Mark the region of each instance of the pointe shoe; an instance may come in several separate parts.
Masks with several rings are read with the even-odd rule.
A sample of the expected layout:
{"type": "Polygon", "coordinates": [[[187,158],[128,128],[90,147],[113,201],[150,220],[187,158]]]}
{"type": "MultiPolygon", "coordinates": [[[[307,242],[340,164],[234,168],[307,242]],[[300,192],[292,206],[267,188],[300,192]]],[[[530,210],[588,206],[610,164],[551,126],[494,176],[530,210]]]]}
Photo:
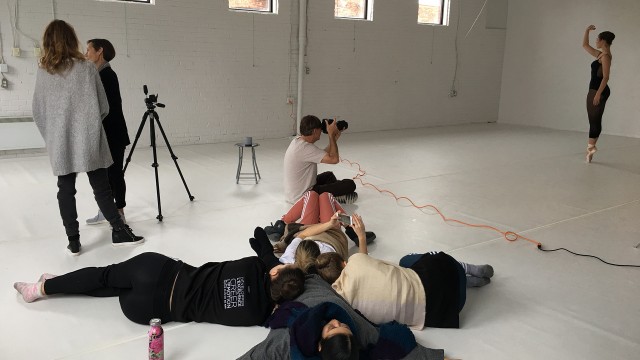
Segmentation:
{"type": "Polygon", "coordinates": [[[588,145],[587,149],[586,160],[587,163],[591,163],[593,157],[597,150],[596,146],[594,145],[588,145]]]}

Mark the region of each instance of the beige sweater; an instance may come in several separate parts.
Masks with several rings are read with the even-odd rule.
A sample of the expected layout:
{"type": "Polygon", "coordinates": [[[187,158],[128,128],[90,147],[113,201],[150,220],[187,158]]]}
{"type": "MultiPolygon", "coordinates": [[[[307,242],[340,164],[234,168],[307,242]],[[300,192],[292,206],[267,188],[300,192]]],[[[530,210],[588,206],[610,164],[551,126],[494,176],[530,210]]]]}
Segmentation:
{"type": "Polygon", "coordinates": [[[365,254],[358,253],[351,256],[340,277],[331,285],[353,308],[357,309],[371,321],[378,324],[395,320],[415,330],[422,330],[425,322],[426,308],[426,297],[424,288],[418,275],[413,270],[401,267],[397,265],[373,258],[365,254]]]}

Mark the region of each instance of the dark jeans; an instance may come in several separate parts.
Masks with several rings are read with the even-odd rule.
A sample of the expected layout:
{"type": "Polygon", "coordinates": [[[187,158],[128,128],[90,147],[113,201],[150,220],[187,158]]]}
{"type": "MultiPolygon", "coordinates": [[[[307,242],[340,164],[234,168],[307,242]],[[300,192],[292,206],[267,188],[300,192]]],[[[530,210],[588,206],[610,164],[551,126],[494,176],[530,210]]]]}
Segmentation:
{"type": "Polygon", "coordinates": [[[123,209],[126,205],[125,197],[126,193],[126,184],[124,179],[123,166],[125,150],[126,146],[110,146],[111,154],[114,163],[108,167],[108,173],[109,183],[115,200],[115,204],[118,209],[123,209]]]}
{"type": "Polygon", "coordinates": [[[121,308],[125,316],[132,321],[141,324],[148,324],[150,319],[157,317],[161,318],[163,323],[171,320],[168,315],[169,299],[166,293],[161,293],[157,290],[172,285],[173,278],[162,275],[167,274],[163,271],[167,262],[178,263],[174,260],[159,253],[143,253],[123,262],[103,267],[89,267],[77,270],[45,281],[44,290],[47,295],[62,294],[82,294],[97,297],[119,297],[121,308]],[[158,298],[160,294],[162,298],[158,298]]]}
{"type": "Polygon", "coordinates": [[[324,172],[317,175],[316,179],[316,183],[311,189],[319,194],[326,192],[333,194],[335,196],[344,195],[355,192],[356,186],[355,182],[351,179],[338,180],[332,172],[324,172]]]}
{"type": "MultiPolygon", "coordinates": [[[[67,236],[74,236],[79,234],[79,224],[77,220],[77,212],[75,196],[77,192],[75,186],[77,173],[71,173],[63,176],[58,176],[58,192],[57,196],[60,212],[67,236]]],[[[94,196],[99,208],[105,217],[111,224],[115,228],[120,226],[122,221],[113,200],[106,168],[102,168],[87,172],[90,184],[93,190],[94,196]]]]}
{"type": "MultiPolygon", "coordinates": [[[[464,269],[460,263],[456,261],[457,274],[458,278],[458,313],[462,310],[466,302],[466,285],[467,281],[466,276],[464,269]]],[[[411,268],[411,266],[417,262],[424,254],[413,253],[405,256],[400,259],[399,265],[406,268],[411,268]]]]}

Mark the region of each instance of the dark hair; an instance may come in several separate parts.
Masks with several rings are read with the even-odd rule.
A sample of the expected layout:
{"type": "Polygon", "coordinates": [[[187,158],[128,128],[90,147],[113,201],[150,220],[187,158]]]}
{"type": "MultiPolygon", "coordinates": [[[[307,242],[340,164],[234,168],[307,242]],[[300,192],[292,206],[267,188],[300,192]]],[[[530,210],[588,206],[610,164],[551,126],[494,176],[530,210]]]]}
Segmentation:
{"type": "Polygon", "coordinates": [[[315,266],[316,259],[320,254],[320,249],[318,245],[312,240],[302,240],[298,245],[295,252],[295,262],[298,267],[305,273],[309,273],[310,269],[315,266]]]}
{"type": "Polygon", "coordinates": [[[306,115],[301,119],[300,126],[300,134],[304,136],[308,136],[312,134],[315,129],[320,129],[321,127],[321,122],[319,118],[313,115],[306,115]]]}
{"type": "Polygon", "coordinates": [[[320,352],[322,360],[346,360],[359,359],[359,347],[357,342],[352,335],[342,334],[338,334],[321,340],[320,342],[321,348],[320,352]]]}
{"type": "Polygon", "coordinates": [[[74,29],[71,25],[62,20],[53,20],[46,28],[43,37],[43,54],[40,60],[40,66],[51,74],[59,74],[73,67],[74,60],[85,61],[85,58],[79,49],[79,42],[74,29]]]}
{"type": "Polygon", "coordinates": [[[91,44],[92,47],[96,50],[103,49],[103,55],[104,59],[108,62],[115,58],[116,53],[115,49],[110,41],[105,39],[92,39],[87,41],[87,44],[91,44]]]}
{"type": "Polygon", "coordinates": [[[598,38],[604,41],[610,46],[615,38],[615,34],[609,31],[603,31],[605,32],[601,32],[598,36],[598,38]]]}
{"type": "Polygon", "coordinates": [[[273,301],[280,302],[294,299],[304,292],[305,275],[298,267],[289,266],[280,270],[277,277],[271,281],[270,294],[273,301]]]}
{"type": "Polygon", "coordinates": [[[342,272],[343,268],[343,262],[344,260],[340,254],[333,252],[325,253],[318,256],[316,260],[316,270],[319,275],[327,282],[331,284],[335,282],[338,278],[342,272]]]}

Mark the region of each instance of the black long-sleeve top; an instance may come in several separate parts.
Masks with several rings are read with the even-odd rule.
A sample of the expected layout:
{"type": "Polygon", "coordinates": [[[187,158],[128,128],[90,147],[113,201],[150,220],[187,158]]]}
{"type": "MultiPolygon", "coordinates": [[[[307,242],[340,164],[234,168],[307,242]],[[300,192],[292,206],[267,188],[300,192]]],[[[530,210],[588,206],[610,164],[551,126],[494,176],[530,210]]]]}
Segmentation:
{"type": "Polygon", "coordinates": [[[197,268],[186,264],[179,271],[173,293],[172,309],[171,313],[173,320],[183,322],[193,321],[214,323],[231,326],[243,326],[262,325],[273,310],[274,304],[270,297],[270,282],[267,265],[257,257],[248,257],[242,259],[217,263],[209,262],[197,268]]]}
{"type": "Polygon", "coordinates": [[[109,114],[103,120],[103,125],[110,148],[117,147],[123,147],[129,145],[130,141],[126,124],[122,108],[122,102],[119,85],[118,76],[107,63],[100,68],[99,73],[107,98],[109,106],[109,114]]]}

